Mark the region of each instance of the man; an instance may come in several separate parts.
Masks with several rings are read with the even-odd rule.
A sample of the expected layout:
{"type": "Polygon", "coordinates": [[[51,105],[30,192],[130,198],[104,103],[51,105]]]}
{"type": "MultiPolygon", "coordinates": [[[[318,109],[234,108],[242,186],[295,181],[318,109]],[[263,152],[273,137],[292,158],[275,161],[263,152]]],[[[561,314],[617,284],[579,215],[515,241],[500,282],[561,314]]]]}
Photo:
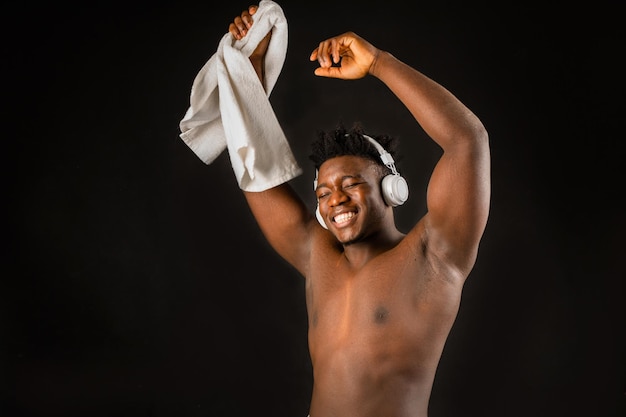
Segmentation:
{"type": "MultiPolygon", "coordinates": [[[[406,190],[389,156],[380,156],[390,150],[380,148],[358,128],[348,132],[340,128],[334,132],[320,136],[311,156],[317,168],[316,189],[319,221],[287,183],[259,192],[243,192],[255,218],[271,246],[306,279],[306,299],[309,323],[309,345],[314,377],[310,411],[310,417],[427,417],[430,393],[443,348],[458,311],[463,285],[474,265],[488,216],[490,200],[490,155],[488,135],[480,120],[444,87],[353,33],[348,32],[321,42],[311,53],[310,60],[319,62],[316,76],[355,80],[367,76],[377,77],[400,99],[423,129],[444,150],[430,177],[426,198],[428,211],[405,235],[395,227],[393,207],[406,200],[406,190]],[[396,183],[388,188],[387,178],[396,183]]],[[[243,38],[252,25],[257,6],[251,6],[230,24],[229,31],[237,40],[243,38]]],[[[264,54],[271,39],[269,34],[249,58],[262,80],[264,54]]],[[[379,136],[380,145],[389,143],[388,136],[379,136]]]]}

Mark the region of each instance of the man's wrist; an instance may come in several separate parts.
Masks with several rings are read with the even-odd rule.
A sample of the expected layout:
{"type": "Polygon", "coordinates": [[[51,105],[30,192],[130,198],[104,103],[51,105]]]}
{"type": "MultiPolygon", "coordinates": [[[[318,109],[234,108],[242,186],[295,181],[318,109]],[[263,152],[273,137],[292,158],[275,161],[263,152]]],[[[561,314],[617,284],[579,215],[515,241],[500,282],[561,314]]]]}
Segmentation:
{"type": "Polygon", "coordinates": [[[258,58],[251,58],[250,61],[262,84],[264,84],[264,60],[263,56],[258,58]]]}

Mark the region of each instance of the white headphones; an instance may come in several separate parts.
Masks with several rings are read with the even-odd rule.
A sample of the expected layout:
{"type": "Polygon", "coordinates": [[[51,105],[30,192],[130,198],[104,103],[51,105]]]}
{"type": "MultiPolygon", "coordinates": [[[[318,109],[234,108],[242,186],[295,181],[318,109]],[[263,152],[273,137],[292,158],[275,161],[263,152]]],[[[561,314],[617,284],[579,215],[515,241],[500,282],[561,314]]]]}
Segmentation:
{"type": "MultiPolygon", "coordinates": [[[[377,150],[383,163],[390,169],[392,173],[384,177],[381,182],[382,195],[385,202],[388,206],[395,207],[401,205],[408,200],[408,186],[406,180],[398,173],[392,156],[376,141],[370,136],[363,134],[362,136],[370,142],[377,150]]],[[[318,204],[316,210],[316,217],[321,225],[327,229],[325,222],[320,213],[318,204]]],[[[314,191],[317,187],[317,169],[314,181],[314,191]]]]}

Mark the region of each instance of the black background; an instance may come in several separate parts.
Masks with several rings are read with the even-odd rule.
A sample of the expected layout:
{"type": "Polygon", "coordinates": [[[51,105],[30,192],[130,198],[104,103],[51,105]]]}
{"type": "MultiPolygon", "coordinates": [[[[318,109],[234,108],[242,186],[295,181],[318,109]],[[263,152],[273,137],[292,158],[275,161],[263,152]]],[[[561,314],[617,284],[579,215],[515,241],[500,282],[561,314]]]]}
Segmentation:
{"type": "MultiPolygon", "coordinates": [[[[3,159],[5,239],[0,304],[2,417],[34,416],[307,416],[311,383],[302,279],[266,245],[239,191],[226,153],[207,167],[179,138],[178,124],[187,109],[193,77],[214,52],[231,19],[249,4],[180,1],[163,3],[99,2],[14,5],[3,13],[4,122],[3,159]]],[[[377,80],[344,81],[315,78],[308,56],[320,40],[350,29],[447,86],[482,119],[490,134],[492,153],[492,210],[476,265],[466,285],[460,312],[443,354],[430,403],[430,416],[623,416],[625,408],[624,270],[623,123],[624,28],[616,3],[593,2],[580,9],[569,3],[403,2],[392,0],[377,3],[285,0],[281,3],[289,25],[288,57],[270,100],[305,172],[292,183],[313,209],[308,146],[316,131],[361,120],[368,132],[396,134],[402,141],[398,167],[411,186],[410,200],[396,211],[398,226],[406,230],[424,211],[423,199],[427,178],[439,154],[396,98],[377,80]]]]}

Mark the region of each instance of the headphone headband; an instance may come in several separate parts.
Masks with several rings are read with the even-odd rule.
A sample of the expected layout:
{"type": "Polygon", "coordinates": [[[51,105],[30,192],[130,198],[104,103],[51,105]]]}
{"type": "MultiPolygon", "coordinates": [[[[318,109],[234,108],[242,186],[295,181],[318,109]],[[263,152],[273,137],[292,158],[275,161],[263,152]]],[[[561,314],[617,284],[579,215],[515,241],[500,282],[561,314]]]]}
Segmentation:
{"type": "MultiPolygon", "coordinates": [[[[393,175],[400,175],[395,166],[395,162],[392,156],[381,144],[371,137],[365,134],[361,134],[361,136],[370,142],[375,148],[378,152],[381,160],[386,167],[390,169],[393,175]]],[[[318,169],[316,169],[314,183],[314,190],[316,190],[317,186],[318,169]]],[[[349,136],[349,134],[345,134],[345,136],[349,136]]]]}
{"type": "Polygon", "coordinates": [[[391,170],[394,175],[399,175],[395,166],[394,160],[390,153],[385,149],[378,142],[368,135],[362,134],[362,136],[366,139],[376,148],[383,163],[391,170]]]}

